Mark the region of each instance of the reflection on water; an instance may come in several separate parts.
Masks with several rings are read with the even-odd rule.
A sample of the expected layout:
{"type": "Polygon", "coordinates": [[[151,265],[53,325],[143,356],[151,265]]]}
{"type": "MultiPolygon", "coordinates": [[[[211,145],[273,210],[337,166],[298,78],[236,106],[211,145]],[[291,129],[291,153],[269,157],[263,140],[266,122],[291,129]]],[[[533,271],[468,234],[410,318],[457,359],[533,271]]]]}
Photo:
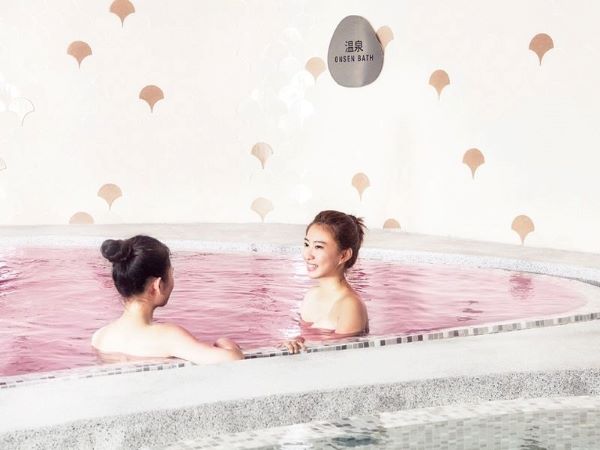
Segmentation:
{"type": "Polygon", "coordinates": [[[513,297],[519,299],[523,301],[531,299],[534,295],[534,285],[531,276],[525,275],[521,273],[516,273],[511,275],[509,280],[510,284],[510,292],[513,297]]]}

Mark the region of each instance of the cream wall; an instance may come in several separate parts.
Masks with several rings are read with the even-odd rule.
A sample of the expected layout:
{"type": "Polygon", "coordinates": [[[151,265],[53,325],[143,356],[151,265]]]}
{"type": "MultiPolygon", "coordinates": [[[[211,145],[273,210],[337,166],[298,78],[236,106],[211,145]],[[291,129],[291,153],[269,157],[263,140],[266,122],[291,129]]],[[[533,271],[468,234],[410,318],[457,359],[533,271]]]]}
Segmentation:
{"type": "Polygon", "coordinates": [[[0,112],[0,177],[0,224],[69,224],[76,212],[86,212],[95,223],[181,222],[256,222],[262,219],[250,206],[260,196],[273,203],[265,222],[305,223],[320,209],[333,208],[364,216],[369,227],[380,228],[391,217],[406,231],[520,244],[521,238],[510,226],[517,215],[527,215],[536,229],[525,237],[525,245],[600,252],[600,211],[598,167],[600,92],[595,85],[600,77],[600,34],[596,32],[600,6],[596,1],[403,1],[181,0],[177,1],[131,0],[136,10],[122,21],[110,9],[112,1],[27,0],[0,4],[0,112]],[[386,45],[383,72],[373,84],[356,90],[338,86],[326,70],[316,80],[303,67],[312,56],[327,59],[328,44],[337,24],[350,13],[364,16],[376,30],[388,25],[395,37],[386,45]],[[540,61],[528,45],[539,32],[549,35],[555,44],[540,61]],[[462,156],[471,148],[478,148],[486,158],[473,177],[462,156]],[[145,85],[157,85],[165,95],[152,108],[138,96],[145,85]],[[73,41],[85,41],[93,52],[79,64],[66,50],[73,41]],[[439,95],[428,80],[437,68],[448,72],[450,83],[439,95]],[[97,193],[104,184],[115,184],[122,193],[110,207],[97,193]],[[259,141],[274,149],[264,168],[250,150],[259,141]],[[356,173],[366,173],[370,182],[361,199],[351,180],[356,173]]]}

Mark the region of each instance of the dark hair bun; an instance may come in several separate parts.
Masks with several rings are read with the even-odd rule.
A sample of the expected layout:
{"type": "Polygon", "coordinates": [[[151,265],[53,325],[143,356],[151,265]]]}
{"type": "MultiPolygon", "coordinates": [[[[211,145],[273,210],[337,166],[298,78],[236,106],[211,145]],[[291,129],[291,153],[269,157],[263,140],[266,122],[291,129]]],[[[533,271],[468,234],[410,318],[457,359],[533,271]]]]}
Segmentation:
{"type": "Polygon", "coordinates": [[[147,280],[151,277],[167,279],[169,275],[170,261],[170,253],[168,247],[156,239],[145,235],[137,235],[128,239],[122,240],[106,240],[101,244],[101,254],[112,263],[112,277],[118,291],[125,299],[144,292],[147,280]]]}
{"type": "Polygon", "coordinates": [[[113,263],[123,262],[131,258],[133,252],[133,248],[130,240],[114,240],[111,239],[104,241],[101,247],[101,252],[104,257],[113,263]]]}
{"type": "Polygon", "coordinates": [[[357,229],[357,232],[359,236],[359,246],[362,244],[364,236],[364,231],[366,228],[363,218],[357,218],[357,217],[353,215],[349,215],[350,217],[354,222],[357,229]]]}

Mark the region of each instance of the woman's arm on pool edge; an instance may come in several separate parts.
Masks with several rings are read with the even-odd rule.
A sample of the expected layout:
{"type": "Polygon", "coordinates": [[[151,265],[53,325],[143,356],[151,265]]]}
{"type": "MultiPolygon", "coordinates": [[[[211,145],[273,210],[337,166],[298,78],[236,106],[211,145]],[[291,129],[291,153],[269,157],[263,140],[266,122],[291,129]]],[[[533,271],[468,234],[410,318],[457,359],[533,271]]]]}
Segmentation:
{"type": "Polygon", "coordinates": [[[199,341],[185,329],[177,325],[165,324],[161,324],[161,333],[165,339],[166,349],[168,353],[172,356],[191,361],[197,364],[209,364],[244,359],[244,356],[239,347],[233,341],[224,338],[218,339],[214,346],[199,341]]]}

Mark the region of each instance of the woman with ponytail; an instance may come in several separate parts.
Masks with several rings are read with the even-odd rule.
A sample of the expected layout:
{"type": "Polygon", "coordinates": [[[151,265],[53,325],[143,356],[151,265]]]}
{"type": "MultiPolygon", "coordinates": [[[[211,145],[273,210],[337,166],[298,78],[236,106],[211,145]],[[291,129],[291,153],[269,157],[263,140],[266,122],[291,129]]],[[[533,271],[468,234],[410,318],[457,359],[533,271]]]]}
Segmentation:
{"type": "MultiPolygon", "coordinates": [[[[304,242],[303,257],[310,278],[316,281],[316,285],[309,290],[305,296],[300,309],[300,317],[304,335],[308,337],[318,331],[320,339],[326,338],[330,339],[357,336],[368,333],[368,317],[366,307],[358,294],[347,281],[345,274],[355,263],[363,240],[365,227],[362,219],[337,211],[327,210],[319,213],[307,227],[304,242]]],[[[303,349],[305,338],[301,336],[283,343],[290,353],[296,353],[303,349]]]]}
{"type": "Polygon", "coordinates": [[[219,339],[212,345],[200,342],[184,328],[174,324],[153,323],[153,313],[155,309],[166,305],[174,286],[173,269],[170,260],[170,252],[167,246],[152,237],[139,235],[125,240],[105,240],[101,247],[102,255],[112,263],[112,277],[117,290],[124,300],[124,312],[119,318],[95,332],[92,338],[92,344],[99,352],[107,354],[119,354],[140,357],[176,357],[200,364],[214,363],[231,360],[243,359],[243,355],[238,345],[226,338],[219,339]]]}

